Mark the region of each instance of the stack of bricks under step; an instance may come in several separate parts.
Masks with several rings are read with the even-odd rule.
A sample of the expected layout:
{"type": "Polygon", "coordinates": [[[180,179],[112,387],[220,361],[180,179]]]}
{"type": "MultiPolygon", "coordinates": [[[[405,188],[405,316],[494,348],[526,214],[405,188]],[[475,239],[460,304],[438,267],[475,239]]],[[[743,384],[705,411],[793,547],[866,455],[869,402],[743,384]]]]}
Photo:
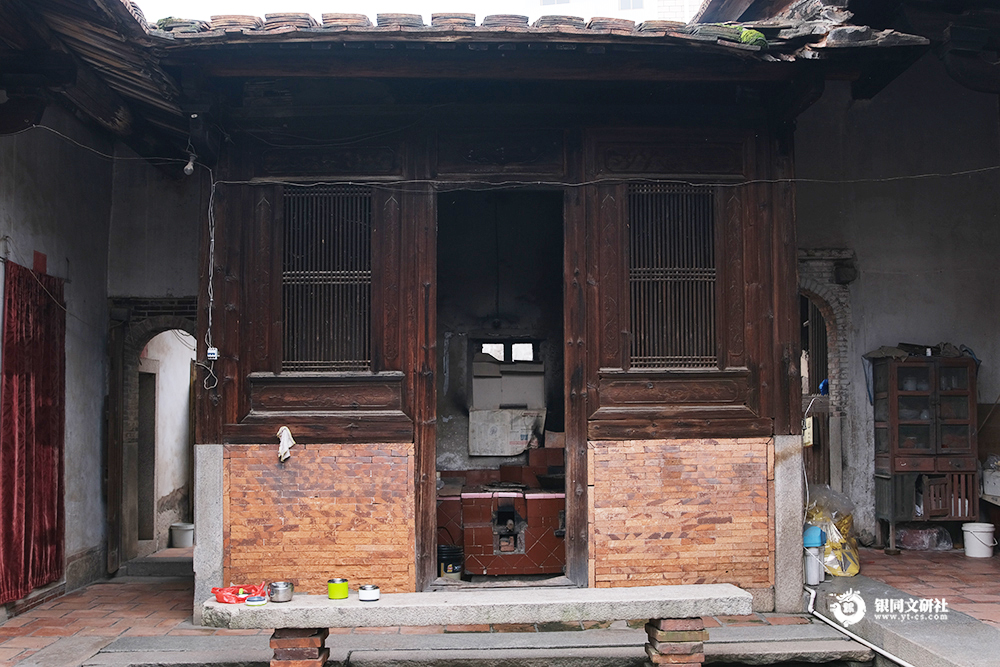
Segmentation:
{"type": "Polygon", "coordinates": [[[325,642],[329,634],[329,629],[314,629],[287,628],[283,629],[275,629],[270,640],[270,645],[274,653],[273,658],[270,663],[271,667],[323,667],[329,656],[329,649],[325,647],[325,642]]]}
{"type": "Polygon", "coordinates": [[[645,627],[649,640],[644,647],[650,660],[645,663],[646,667],[657,665],[670,665],[674,667],[701,667],[705,659],[702,643],[708,640],[708,633],[704,628],[704,621],[700,618],[687,618],[685,619],[651,619],[645,627]]]}

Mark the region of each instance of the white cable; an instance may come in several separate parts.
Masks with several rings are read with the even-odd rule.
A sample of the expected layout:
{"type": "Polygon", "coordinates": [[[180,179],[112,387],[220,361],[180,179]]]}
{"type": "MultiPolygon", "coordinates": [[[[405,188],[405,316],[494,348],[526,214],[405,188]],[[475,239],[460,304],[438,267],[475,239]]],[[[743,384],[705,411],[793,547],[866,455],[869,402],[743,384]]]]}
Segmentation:
{"type": "Polygon", "coordinates": [[[875,645],[843,627],[831,621],[815,610],[814,605],[816,594],[816,590],[804,585],[804,589],[809,592],[810,596],[808,608],[809,613],[816,617],[826,624],[845,635],[871,649],[883,656],[904,667],[915,667],[914,665],[894,655],[875,645]]]}

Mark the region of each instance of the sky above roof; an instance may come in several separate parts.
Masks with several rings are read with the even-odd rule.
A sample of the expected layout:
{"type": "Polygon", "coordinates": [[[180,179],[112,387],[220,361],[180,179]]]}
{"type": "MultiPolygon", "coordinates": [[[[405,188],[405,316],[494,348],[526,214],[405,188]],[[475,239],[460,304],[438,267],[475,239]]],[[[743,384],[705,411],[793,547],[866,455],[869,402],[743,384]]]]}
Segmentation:
{"type": "Polygon", "coordinates": [[[167,17],[209,20],[212,15],[235,14],[253,15],[263,18],[267,13],[298,12],[311,14],[317,21],[322,21],[322,13],[359,13],[368,15],[374,24],[377,14],[390,12],[421,14],[428,25],[433,13],[454,12],[475,13],[479,22],[486,16],[492,14],[526,14],[532,22],[538,16],[556,14],[578,16],[588,19],[596,16],[626,18],[638,22],[655,19],[688,21],[700,5],[701,0],[361,0],[349,2],[334,0],[136,0],[149,23],[167,17]]]}

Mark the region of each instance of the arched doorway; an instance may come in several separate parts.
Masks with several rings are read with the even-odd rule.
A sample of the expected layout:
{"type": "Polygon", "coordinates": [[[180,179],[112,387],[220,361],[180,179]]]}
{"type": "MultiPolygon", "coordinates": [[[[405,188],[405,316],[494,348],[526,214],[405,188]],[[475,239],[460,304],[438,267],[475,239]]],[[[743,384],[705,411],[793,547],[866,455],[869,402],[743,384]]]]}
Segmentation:
{"type": "Polygon", "coordinates": [[[191,521],[193,492],[192,451],[194,421],[191,409],[191,365],[195,355],[195,321],[185,317],[162,315],[137,321],[126,319],[112,323],[110,335],[111,366],[108,419],[108,573],[115,573],[122,563],[151,554],[168,546],[170,524],[191,521]]]}
{"type": "Polygon", "coordinates": [[[808,484],[830,484],[831,463],[830,458],[830,419],[831,409],[829,391],[828,334],[826,320],[817,301],[802,293],[800,298],[801,346],[802,353],[800,371],[802,382],[803,404],[803,415],[806,421],[803,457],[808,484]]]}

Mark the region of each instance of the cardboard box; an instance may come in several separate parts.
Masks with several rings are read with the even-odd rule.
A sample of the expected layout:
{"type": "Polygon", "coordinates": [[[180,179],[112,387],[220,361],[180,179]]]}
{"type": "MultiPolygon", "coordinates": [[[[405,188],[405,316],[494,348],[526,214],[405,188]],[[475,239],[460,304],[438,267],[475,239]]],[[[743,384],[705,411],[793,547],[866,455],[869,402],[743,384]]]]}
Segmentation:
{"type": "Polygon", "coordinates": [[[545,410],[508,409],[498,410],[469,410],[469,453],[473,456],[514,456],[527,450],[532,434],[544,432],[545,410]]]}
{"type": "Polygon", "coordinates": [[[544,365],[536,362],[516,362],[501,366],[502,383],[500,406],[524,406],[530,409],[545,409],[544,380],[544,365]]]}
{"type": "Polygon", "coordinates": [[[1000,471],[988,469],[983,470],[983,495],[1000,496],[1000,471]]]}

